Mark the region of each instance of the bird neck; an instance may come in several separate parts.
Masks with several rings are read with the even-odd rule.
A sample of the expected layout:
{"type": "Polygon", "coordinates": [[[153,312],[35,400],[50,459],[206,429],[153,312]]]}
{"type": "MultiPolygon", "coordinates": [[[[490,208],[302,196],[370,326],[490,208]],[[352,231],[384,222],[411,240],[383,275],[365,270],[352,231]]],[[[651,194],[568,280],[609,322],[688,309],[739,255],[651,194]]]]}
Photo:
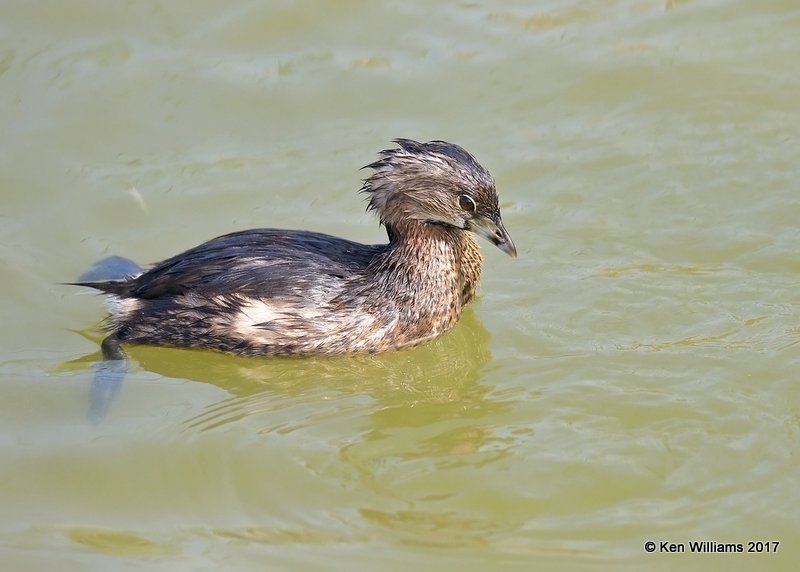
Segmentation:
{"type": "Polygon", "coordinates": [[[395,275],[403,274],[409,282],[409,286],[414,287],[439,290],[443,294],[452,294],[454,302],[461,306],[467,303],[475,294],[480,280],[482,269],[482,257],[479,245],[471,232],[448,225],[414,220],[408,220],[398,225],[386,226],[390,241],[385,262],[395,275]]]}

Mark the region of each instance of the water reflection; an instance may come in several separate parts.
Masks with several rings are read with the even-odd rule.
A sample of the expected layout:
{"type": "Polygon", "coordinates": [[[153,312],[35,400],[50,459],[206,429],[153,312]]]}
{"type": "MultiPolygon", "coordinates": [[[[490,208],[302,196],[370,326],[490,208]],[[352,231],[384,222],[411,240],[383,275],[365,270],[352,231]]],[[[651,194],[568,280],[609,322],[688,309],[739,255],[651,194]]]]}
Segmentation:
{"type": "MultiPolygon", "coordinates": [[[[158,486],[168,491],[203,490],[202,501],[190,494],[192,509],[224,514],[244,507],[258,518],[254,527],[219,526],[200,532],[220,538],[259,543],[353,541],[367,525],[382,534],[401,534],[407,541],[428,546],[453,546],[487,539],[500,525],[492,515],[472,517],[446,506],[473,472],[509,455],[509,444],[494,432],[495,420],[508,413],[509,402],[493,394],[494,387],[486,382],[491,355],[489,334],[470,307],[455,330],[432,343],[410,350],[373,356],[304,359],[235,357],[213,352],[130,346],[131,371],[122,384],[136,384],[143,370],[171,379],[189,380],[180,390],[213,396],[216,392],[200,391],[193,383],[209,384],[224,391],[224,396],[175,425],[162,427],[170,443],[177,434],[185,446],[169,449],[171,463],[157,473],[158,486]],[[453,486],[436,485],[446,473],[453,479],[453,486]],[[282,490],[277,502],[272,490],[282,490]],[[307,522],[302,515],[316,515],[307,522]]],[[[134,393],[92,385],[88,398],[89,410],[106,407],[101,428],[124,410],[118,402],[137,398],[134,393]]],[[[163,448],[147,445],[147,462],[137,455],[130,465],[154,466],[165,455],[163,448]]],[[[88,363],[102,359],[99,351],[67,365],[85,371],[88,363]]],[[[180,511],[181,492],[161,500],[180,511]]],[[[165,420],[156,403],[152,416],[165,420]]]]}
{"type": "MultiPolygon", "coordinates": [[[[250,416],[283,408],[287,398],[297,398],[316,393],[319,399],[331,399],[340,397],[367,396],[379,403],[372,416],[372,430],[377,436],[381,431],[403,424],[425,425],[431,422],[497,409],[485,398],[491,388],[479,383],[482,369],[490,359],[489,334],[477,318],[473,309],[469,307],[457,328],[438,340],[414,349],[377,355],[315,358],[242,358],[214,352],[140,346],[129,346],[130,358],[141,368],[168,378],[189,380],[214,385],[226,391],[231,396],[185,422],[185,429],[204,431],[250,416]]],[[[98,423],[109,413],[123,383],[123,372],[111,369],[97,352],[64,365],[80,368],[91,362],[99,369],[93,380],[88,397],[89,418],[98,423]]],[[[483,437],[471,429],[463,434],[457,431],[436,445],[465,451],[473,449],[483,437]]]]}
{"type": "MultiPolygon", "coordinates": [[[[411,350],[380,355],[314,359],[244,360],[214,354],[212,361],[192,364],[187,360],[173,360],[159,365],[145,358],[143,366],[163,374],[208,382],[227,390],[233,397],[212,407],[186,422],[186,427],[193,430],[209,430],[242,418],[275,412],[293,404],[314,404],[303,418],[277,421],[271,414],[262,433],[275,431],[284,433],[328,422],[327,417],[346,416],[342,410],[347,407],[364,407],[363,397],[371,398],[368,431],[356,443],[372,442],[382,439],[395,428],[405,426],[425,426],[438,421],[480,414],[492,409],[485,398],[490,388],[479,382],[482,369],[490,358],[488,333],[470,310],[456,330],[431,344],[411,350]],[[319,401],[346,401],[361,400],[338,408],[334,403],[319,408],[319,401]]],[[[435,447],[466,451],[478,448],[483,440],[482,432],[471,429],[462,432],[454,428],[444,440],[437,440],[435,447]]],[[[346,446],[341,452],[346,455],[349,450],[346,446]]]]}

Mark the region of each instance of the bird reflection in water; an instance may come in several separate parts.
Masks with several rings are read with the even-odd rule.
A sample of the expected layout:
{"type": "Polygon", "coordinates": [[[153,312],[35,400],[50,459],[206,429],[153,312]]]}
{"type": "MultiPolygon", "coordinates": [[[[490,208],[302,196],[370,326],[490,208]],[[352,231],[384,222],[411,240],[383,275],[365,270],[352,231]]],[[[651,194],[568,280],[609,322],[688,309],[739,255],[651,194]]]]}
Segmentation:
{"type": "MultiPolygon", "coordinates": [[[[167,378],[187,380],[214,385],[230,395],[184,422],[184,429],[194,431],[208,431],[252,416],[267,415],[286,406],[286,399],[300,399],[312,392],[334,393],[338,397],[368,396],[376,402],[371,415],[371,429],[365,440],[380,439],[383,433],[399,427],[412,427],[452,419],[480,417],[503,410],[507,406],[486,396],[493,388],[482,381],[485,366],[490,360],[489,335],[472,308],[467,308],[458,327],[431,343],[417,348],[375,355],[308,358],[243,358],[210,351],[138,346],[131,349],[130,356],[140,368],[167,378]]],[[[114,370],[114,362],[100,360],[99,351],[65,364],[72,369],[92,364],[97,369],[88,394],[88,416],[95,423],[101,423],[110,412],[124,382],[124,370],[114,370]]],[[[441,436],[430,446],[452,452],[468,452],[480,448],[487,436],[476,424],[469,423],[464,427],[451,429],[447,436],[441,436]]],[[[94,340],[98,334],[83,333],[94,340]]]]}

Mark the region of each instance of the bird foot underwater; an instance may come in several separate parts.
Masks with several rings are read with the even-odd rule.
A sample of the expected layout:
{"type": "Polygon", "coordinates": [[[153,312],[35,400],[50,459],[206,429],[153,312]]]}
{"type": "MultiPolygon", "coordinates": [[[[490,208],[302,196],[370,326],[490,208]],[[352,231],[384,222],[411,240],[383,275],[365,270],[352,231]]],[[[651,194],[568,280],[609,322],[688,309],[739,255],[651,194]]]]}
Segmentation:
{"type": "MultiPolygon", "coordinates": [[[[113,334],[106,337],[101,343],[102,361],[95,365],[95,371],[90,388],[88,416],[91,422],[98,424],[106,417],[124,382],[125,375],[129,369],[130,365],[128,357],[113,334]]],[[[109,256],[94,263],[90,269],[85,272],[78,278],[78,282],[95,281],[122,280],[142,273],[143,269],[131,259],[119,256],[109,256]]]]}

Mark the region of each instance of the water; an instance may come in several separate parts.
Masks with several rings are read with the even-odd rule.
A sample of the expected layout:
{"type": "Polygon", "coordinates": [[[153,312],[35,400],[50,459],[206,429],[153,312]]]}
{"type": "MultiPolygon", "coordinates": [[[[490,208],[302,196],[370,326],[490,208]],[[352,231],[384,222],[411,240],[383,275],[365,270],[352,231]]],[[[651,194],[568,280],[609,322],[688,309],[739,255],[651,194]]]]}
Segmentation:
{"type": "Polygon", "coordinates": [[[795,2],[597,0],[590,2],[478,2],[442,5],[390,2],[170,2],[4,3],[0,20],[0,194],[0,317],[0,562],[3,570],[319,570],[654,569],[794,570],[800,560],[800,456],[800,290],[798,169],[800,9],[795,2]],[[121,253],[145,264],[225,232],[256,226],[307,228],[373,243],[383,235],[356,192],[366,163],[394,137],[453,140],[473,152],[497,179],[504,219],[521,254],[513,261],[487,244],[483,292],[454,332],[420,349],[372,357],[296,360],[242,359],[204,352],[134,347],[134,371],[93,422],[90,395],[103,309],[98,297],[57,284],[74,278],[102,256],[121,253]],[[780,541],[777,553],[692,554],[689,541],[780,541]],[[660,542],[684,543],[685,553],[661,553],[660,542]]]}

